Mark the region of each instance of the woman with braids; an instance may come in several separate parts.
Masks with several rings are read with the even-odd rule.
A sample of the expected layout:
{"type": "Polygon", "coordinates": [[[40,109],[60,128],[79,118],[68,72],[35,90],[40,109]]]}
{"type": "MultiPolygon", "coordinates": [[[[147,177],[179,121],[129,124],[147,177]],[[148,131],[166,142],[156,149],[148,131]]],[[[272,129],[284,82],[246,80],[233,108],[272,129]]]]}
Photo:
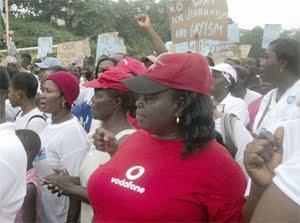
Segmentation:
{"type": "MultiPolygon", "coordinates": [[[[96,170],[90,178],[87,187],[89,200],[94,212],[93,222],[242,222],[241,211],[244,201],[243,195],[246,187],[246,181],[241,170],[224,148],[214,140],[215,135],[212,103],[209,94],[212,83],[210,70],[205,57],[192,53],[176,53],[174,54],[162,54],[144,75],[123,81],[128,88],[140,95],[136,103],[137,108],[136,115],[141,129],[126,139],[108,163],[104,164],[96,170]]],[[[97,131],[93,138],[97,149],[104,150],[111,142],[110,137],[101,131],[97,131]]]]}

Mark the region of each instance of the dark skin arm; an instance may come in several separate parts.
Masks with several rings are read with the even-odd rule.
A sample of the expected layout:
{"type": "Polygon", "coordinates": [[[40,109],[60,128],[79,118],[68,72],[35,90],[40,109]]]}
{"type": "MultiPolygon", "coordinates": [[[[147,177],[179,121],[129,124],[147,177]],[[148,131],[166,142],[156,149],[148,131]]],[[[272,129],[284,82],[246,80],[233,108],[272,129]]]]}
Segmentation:
{"type": "Polygon", "coordinates": [[[23,212],[24,222],[36,222],[36,195],[37,195],[35,187],[33,184],[29,183],[28,185],[27,183],[27,189],[26,196],[24,200],[23,208],[23,212]]]}
{"type": "Polygon", "coordinates": [[[56,195],[60,196],[63,195],[67,196],[71,199],[80,201],[89,204],[89,202],[86,188],[81,186],[80,183],[79,177],[73,177],[71,176],[65,171],[58,169],[54,168],[56,169],[52,169],[57,173],[46,177],[42,180],[43,184],[47,186],[49,190],[52,190],[52,193],[59,193],[56,195]]]}
{"type": "Polygon", "coordinates": [[[141,13],[137,15],[136,14],[135,18],[138,23],[139,26],[145,30],[150,38],[153,47],[155,52],[159,55],[163,53],[164,53],[168,52],[163,42],[158,34],[157,34],[152,25],[150,19],[148,15],[144,13],[141,13]]]}
{"type": "Polygon", "coordinates": [[[67,218],[67,223],[71,223],[78,222],[79,216],[80,215],[81,203],[80,201],[76,200],[70,198],[69,201],[69,208],[67,218]]]}
{"type": "Polygon", "coordinates": [[[265,190],[265,191],[258,202],[252,217],[251,222],[295,222],[295,223],[300,221],[300,206],[294,202],[288,197],[273,183],[265,190]]]}
{"type": "Polygon", "coordinates": [[[252,179],[250,194],[243,208],[243,216],[245,222],[250,222],[251,219],[257,207],[257,206],[268,187],[272,184],[272,180],[275,175],[274,170],[276,167],[282,163],[283,146],[284,129],[281,127],[276,130],[274,135],[269,132],[265,132],[256,137],[252,142],[248,144],[245,152],[244,159],[244,163],[248,174],[252,179]]]}

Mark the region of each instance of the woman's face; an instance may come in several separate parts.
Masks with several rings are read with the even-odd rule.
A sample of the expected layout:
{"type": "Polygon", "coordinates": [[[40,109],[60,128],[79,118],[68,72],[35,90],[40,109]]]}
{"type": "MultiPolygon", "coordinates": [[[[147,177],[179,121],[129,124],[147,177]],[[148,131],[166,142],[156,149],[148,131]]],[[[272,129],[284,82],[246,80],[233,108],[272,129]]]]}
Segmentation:
{"type": "Polygon", "coordinates": [[[212,92],[213,94],[218,92],[222,89],[223,89],[228,85],[229,85],[228,81],[227,80],[224,76],[220,71],[212,70],[213,82],[212,92]]]}
{"type": "Polygon", "coordinates": [[[115,99],[109,96],[104,89],[100,90],[97,90],[96,88],[95,93],[92,99],[91,110],[92,110],[93,118],[100,120],[104,120],[108,118],[114,112],[115,108],[115,99]]]}
{"type": "Polygon", "coordinates": [[[65,106],[62,105],[67,103],[66,102],[65,98],[62,94],[58,87],[53,81],[49,80],[47,80],[44,84],[44,90],[42,94],[41,93],[40,107],[43,112],[47,113],[54,114],[58,112],[65,106]]]}
{"type": "Polygon", "coordinates": [[[158,136],[164,136],[164,134],[176,128],[176,115],[178,108],[175,98],[175,92],[172,90],[167,90],[157,94],[145,95],[140,95],[138,100],[136,102],[137,109],[136,112],[136,117],[138,121],[140,127],[158,136]]]}
{"type": "Polygon", "coordinates": [[[280,81],[280,78],[282,78],[280,74],[280,69],[281,67],[280,62],[277,57],[274,51],[272,46],[270,46],[266,51],[264,56],[260,61],[260,70],[266,81],[272,81],[270,80],[276,81],[280,81]]]}

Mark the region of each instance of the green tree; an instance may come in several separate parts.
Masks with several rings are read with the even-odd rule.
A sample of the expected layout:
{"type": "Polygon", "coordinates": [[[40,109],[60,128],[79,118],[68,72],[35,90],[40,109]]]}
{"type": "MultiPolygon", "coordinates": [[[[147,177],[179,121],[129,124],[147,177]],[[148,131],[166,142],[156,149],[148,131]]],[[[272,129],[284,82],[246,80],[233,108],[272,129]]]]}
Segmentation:
{"type": "Polygon", "coordinates": [[[253,57],[253,58],[257,59],[261,58],[264,54],[265,50],[263,49],[262,48],[262,42],[264,29],[261,29],[263,28],[257,26],[253,29],[247,32],[242,36],[240,41],[242,45],[243,44],[251,44],[252,46],[252,47],[249,53],[249,57],[253,57]]]}

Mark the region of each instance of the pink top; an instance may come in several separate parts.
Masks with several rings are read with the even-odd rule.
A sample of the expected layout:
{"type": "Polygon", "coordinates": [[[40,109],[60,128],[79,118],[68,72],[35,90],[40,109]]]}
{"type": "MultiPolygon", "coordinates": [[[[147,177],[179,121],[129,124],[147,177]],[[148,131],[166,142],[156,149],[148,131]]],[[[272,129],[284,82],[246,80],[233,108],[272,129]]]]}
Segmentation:
{"type": "Polygon", "coordinates": [[[257,114],[260,107],[261,102],[263,98],[263,96],[255,100],[251,103],[249,104],[248,109],[250,120],[247,127],[251,132],[253,127],[254,121],[255,119],[257,114]]]}
{"type": "MultiPolygon", "coordinates": [[[[36,192],[36,222],[41,222],[41,192],[39,188],[38,181],[35,174],[35,168],[31,168],[26,174],[26,182],[28,186],[28,184],[32,184],[35,186],[36,192]]],[[[24,222],[23,215],[23,209],[21,209],[17,214],[16,216],[15,223],[22,223],[24,222]]]]}

